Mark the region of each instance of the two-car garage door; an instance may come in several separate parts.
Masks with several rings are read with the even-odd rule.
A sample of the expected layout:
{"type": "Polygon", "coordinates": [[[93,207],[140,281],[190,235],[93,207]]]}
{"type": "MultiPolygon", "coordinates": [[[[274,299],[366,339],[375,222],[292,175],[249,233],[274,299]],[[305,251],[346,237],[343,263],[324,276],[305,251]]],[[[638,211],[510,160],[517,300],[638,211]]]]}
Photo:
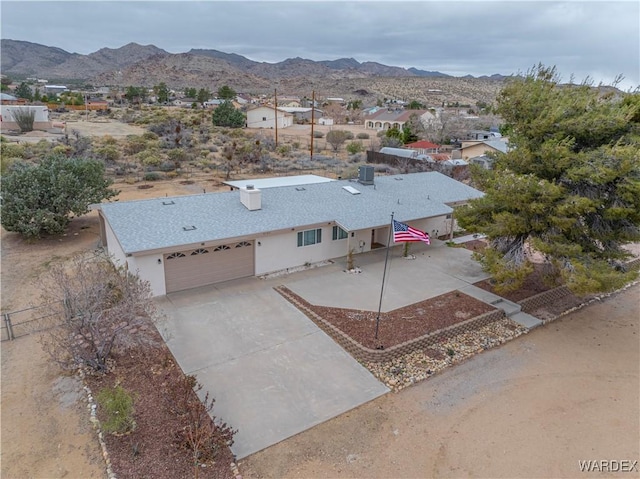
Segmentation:
{"type": "Polygon", "coordinates": [[[168,293],[229,280],[254,275],[254,243],[249,241],[241,242],[183,251],[177,251],[164,255],[166,291],[168,293]]]}

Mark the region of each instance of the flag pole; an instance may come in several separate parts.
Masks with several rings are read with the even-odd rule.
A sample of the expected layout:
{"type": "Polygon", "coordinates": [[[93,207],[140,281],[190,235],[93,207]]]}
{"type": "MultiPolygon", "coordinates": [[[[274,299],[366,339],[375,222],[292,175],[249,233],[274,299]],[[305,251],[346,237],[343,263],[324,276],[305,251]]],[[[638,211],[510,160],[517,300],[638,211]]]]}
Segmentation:
{"type": "Polygon", "coordinates": [[[384,287],[385,278],[391,241],[393,229],[393,225],[394,211],[391,214],[391,219],[385,258],[381,288],[381,290],[379,302],[379,306],[376,319],[375,336],[376,341],[378,338],[379,325],[384,287]]]}

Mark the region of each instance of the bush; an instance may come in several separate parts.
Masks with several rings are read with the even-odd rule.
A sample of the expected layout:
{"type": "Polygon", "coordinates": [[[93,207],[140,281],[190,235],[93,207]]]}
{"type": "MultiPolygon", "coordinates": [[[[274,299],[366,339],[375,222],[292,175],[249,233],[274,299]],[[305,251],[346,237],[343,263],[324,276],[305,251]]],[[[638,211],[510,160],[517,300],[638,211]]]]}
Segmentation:
{"type": "Polygon", "coordinates": [[[111,145],[107,145],[96,149],[95,152],[97,156],[106,162],[114,163],[120,159],[120,152],[115,146],[111,145]]]}
{"type": "Polygon", "coordinates": [[[107,417],[100,422],[104,431],[113,434],[123,434],[134,431],[136,424],[133,418],[134,411],[133,404],[133,397],[119,385],[112,388],[105,388],[100,391],[96,397],[99,406],[107,417]]]}
{"type": "Polygon", "coordinates": [[[356,137],[358,139],[369,139],[370,137],[368,133],[358,133],[356,137]]]}
{"type": "Polygon", "coordinates": [[[160,173],[156,172],[146,172],[143,178],[144,181],[157,181],[162,179],[162,175],[160,173]]]}
{"type": "Polygon", "coordinates": [[[353,141],[355,142],[350,142],[346,147],[346,149],[349,154],[354,155],[362,151],[363,151],[363,145],[359,142],[357,142],[353,141]]]}
{"type": "Polygon", "coordinates": [[[107,187],[112,183],[105,178],[104,164],[98,160],[49,156],[36,165],[17,162],[4,176],[0,185],[2,198],[0,221],[6,230],[17,232],[28,238],[37,238],[44,232],[50,234],[62,234],[73,216],[79,216],[89,212],[89,205],[115,196],[118,192],[107,187]]]}
{"type": "Polygon", "coordinates": [[[324,137],[324,133],[321,131],[314,131],[313,136],[315,138],[322,138],[324,137]]]}

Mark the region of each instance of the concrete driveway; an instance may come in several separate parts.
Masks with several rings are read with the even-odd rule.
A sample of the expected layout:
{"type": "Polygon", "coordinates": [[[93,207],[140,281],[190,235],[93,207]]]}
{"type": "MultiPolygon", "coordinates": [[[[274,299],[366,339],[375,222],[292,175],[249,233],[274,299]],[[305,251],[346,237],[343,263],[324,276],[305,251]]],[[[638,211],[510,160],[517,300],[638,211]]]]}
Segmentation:
{"type": "MultiPolygon", "coordinates": [[[[381,249],[355,257],[355,262],[363,271],[359,274],[345,274],[346,258],[330,265],[270,279],[248,278],[171,294],[157,301],[166,316],[157,326],[184,372],[196,375],[203,387],[216,401],[214,414],[239,430],[232,450],[238,458],[242,458],[369,401],[385,393],[389,390],[305,316],[272,289],[283,284],[313,304],[377,311],[386,250],[381,249]]],[[[469,285],[488,277],[471,257],[471,252],[462,248],[450,248],[435,239],[432,245],[413,244],[411,248],[415,260],[402,259],[402,247],[390,249],[382,311],[388,311],[454,290],[474,287],[469,285]]]]}
{"type": "Polygon", "coordinates": [[[272,289],[283,280],[264,280],[249,278],[172,294],[157,301],[166,318],[159,320],[158,328],[185,373],[196,375],[203,387],[216,401],[213,414],[238,430],[232,450],[238,458],[242,458],[387,393],[388,389],[305,316],[272,289]]]}

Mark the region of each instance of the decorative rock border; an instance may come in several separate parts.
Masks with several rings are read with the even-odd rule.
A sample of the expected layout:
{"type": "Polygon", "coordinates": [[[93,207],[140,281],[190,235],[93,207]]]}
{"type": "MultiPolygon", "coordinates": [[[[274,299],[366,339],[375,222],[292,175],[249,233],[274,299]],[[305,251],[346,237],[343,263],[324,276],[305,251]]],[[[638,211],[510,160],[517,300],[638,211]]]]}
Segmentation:
{"type": "Polygon", "coordinates": [[[85,374],[83,370],[79,368],[78,374],[82,382],[84,390],[86,394],[90,416],[90,421],[97,433],[98,438],[106,468],[106,471],[108,479],[117,479],[117,475],[113,472],[110,458],[99,419],[97,417],[97,404],[94,399],[91,389],[86,385],[85,378],[85,374]]]}
{"type": "Polygon", "coordinates": [[[363,362],[372,363],[387,362],[399,358],[417,350],[424,349],[443,341],[450,340],[463,333],[472,331],[504,318],[506,314],[501,309],[489,312],[456,324],[382,350],[371,349],[360,344],[297,300],[285,286],[276,286],[275,290],[300,310],[357,360],[363,362]]]}

